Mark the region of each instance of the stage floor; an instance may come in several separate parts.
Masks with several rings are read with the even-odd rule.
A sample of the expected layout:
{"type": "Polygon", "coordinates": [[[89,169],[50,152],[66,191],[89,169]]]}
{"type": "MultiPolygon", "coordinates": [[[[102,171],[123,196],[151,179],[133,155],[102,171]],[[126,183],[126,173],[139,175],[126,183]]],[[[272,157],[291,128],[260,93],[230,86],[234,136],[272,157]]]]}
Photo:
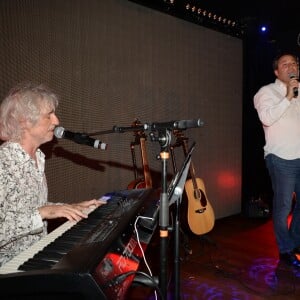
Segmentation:
{"type": "MultiPolygon", "coordinates": [[[[286,266],[278,265],[278,253],[272,228],[271,218],[250,218],[240,215],[236,215],[216,221],[212,231],[203,236],[196,236],[184,229],[185,234],[181,235],[180,258],[180,282],[178,286],[180,293],[180,299],[215,299],[241,300],[280,299],[300,299],[300,271],[286,266]],[[188,247],[183,246],[186,235],[188,239],[188,247]],[[190,249],[190,255],[185,251],[190,249]]],[[[159,237],[155,236],[145,254],[153,274],[159,276],[160,268],[160,244],[159,237]]],[[[153,288],[133,285],[128,292],[127,300],[149,299],[155,299],[153,288]]],[[[171,242],[168,255],[170,265],[169,270],[168,300],[176,300],[176,293],[174,296],[174,288],[173,247],[171,242]]],[[[146,270],[141,263],[141,270],[146,270]]]]}

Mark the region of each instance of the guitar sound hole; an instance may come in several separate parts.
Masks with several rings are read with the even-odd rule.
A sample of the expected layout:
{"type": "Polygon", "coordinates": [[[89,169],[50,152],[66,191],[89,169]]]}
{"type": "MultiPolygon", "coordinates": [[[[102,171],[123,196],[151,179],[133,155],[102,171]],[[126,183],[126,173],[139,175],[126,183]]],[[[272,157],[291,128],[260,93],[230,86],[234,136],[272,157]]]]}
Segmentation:
{"type": "Polygon", "coordinates": [[[206,208],[201,208],[203,209],[199,209],[195,210],[195,213],[199,213],[200,214],[205,212],[206,208]]]}
{"type": "Polygon", "coordinates": [[[194,195],[195,199],[199,199],[202,206],[205,207],[207,204],[207,200],[204,192],[200,189],[195,189],[194,191],[194,195]]]}

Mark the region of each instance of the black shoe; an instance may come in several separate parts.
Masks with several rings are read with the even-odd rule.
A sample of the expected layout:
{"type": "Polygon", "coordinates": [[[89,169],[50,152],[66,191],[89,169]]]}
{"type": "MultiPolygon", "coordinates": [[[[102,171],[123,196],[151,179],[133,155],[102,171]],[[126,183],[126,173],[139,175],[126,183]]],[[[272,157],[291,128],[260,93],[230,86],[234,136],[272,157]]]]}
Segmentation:
{"type": "Polygon", "coordinates": [[[299,246],[295,248],[294,247],[293,253],[296,254],[300,255],[300,246],[299,246]]]}
{"type": "Polygon", "coordinates": [[[285,263],[287,265],[298,267],[300,267],[300,260],[298,260],[297,256],[292,252],[289,252],[285,253],[281,253],[279,254],[280,262],[285,263]]]}

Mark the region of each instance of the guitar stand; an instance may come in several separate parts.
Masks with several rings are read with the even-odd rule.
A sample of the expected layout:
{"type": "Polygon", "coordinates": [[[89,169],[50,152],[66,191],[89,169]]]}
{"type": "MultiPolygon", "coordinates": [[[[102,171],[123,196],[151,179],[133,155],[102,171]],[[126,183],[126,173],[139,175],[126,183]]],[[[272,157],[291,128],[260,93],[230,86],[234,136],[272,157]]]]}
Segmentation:
{"type": "MultiPolygon", "coordinates": [[[[193,252],[191,247],[190,246],[189,237],[182,227],[179,220],[177,220],[174,222],[175,224],[174,228],[175,226],[174,232],[175,231],[178,230],[179,235],[178,239],[182,240],[181,241],[181,242],[178,246],[178,248],[182,248],[183,252],[183,253],[177,255],[180,255],[180,261],[184,261],[188,260],[189,255],[193,254],[191,253],[193,252]],[[176,225],[178,221],[178,229],[175,227],[176,225]]],[[[177,216],[180,220],[179,214],[180,216],[179,209],[176,213],[176,218],[177,216]]],[[[180,201],[181,203],[181,200],[180,201]]]]}
{"type": "Polygon", "coordinates": [[[205,245],[209,245],[213,247],[217,247],[217,243],[206,234],[199,236],[199,240],[202,246],[204,252],[204,249],[205,245]]]}
{"type": "Polygon", "coordinates": [[[184,256],[185,257],[181,258],[181,262],[182,261],[188,260],[189,255],[192,255],[192,251],[193,252],[190,246],[189,239],[188,235],[183,230],[181,226],[180,227],[179,229],[182,237],[183,245],[182,245],[184,252],[184,256]]]}

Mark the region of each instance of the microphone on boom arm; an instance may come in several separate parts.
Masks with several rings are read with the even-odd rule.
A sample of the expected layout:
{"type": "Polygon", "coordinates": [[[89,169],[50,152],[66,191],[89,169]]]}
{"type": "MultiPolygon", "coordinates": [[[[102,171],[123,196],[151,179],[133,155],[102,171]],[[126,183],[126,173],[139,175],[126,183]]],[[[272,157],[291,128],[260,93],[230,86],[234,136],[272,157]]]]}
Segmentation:
{"type": "Polygon", "coordinates": [[[145,124],[144,126],[146,130],[152,130],[171,129],[169,130],[176,129],[180,129],[184,130],[190,128],[197,128],[203,126],[203,122],[199,119],[193,119],[189,120],[179,120],[166,122],[162,122],[145,124]]]}
{"type": "Polygon", "coordinates": [[[123,127],[115,126],[113,127],[112,131],[116,133],[121,133],[140,130],[143,131],[155,131],[168,130],[179,129],[184,130],[190,128],[197,128],[203,126],[204,122],[200,120],[202,119],[192,119],[190,120],[176,120],[165,122],[160,122],[148,123],[142,124],[138,126],[123,127]]]}
{"type": "Polygon", "coordinates": [[[90,146],[97,149],[106,150],[107,148],[107,144],[100,141],[101,140],[94,139],[87,135],[87,134],[75,132],[76,133],[66,130],[62,127],[56,127],[54,131],[54,134],[56,138],[63,138],[71,140],[75,142],[76,143],[85,145],[90,146]]]}

